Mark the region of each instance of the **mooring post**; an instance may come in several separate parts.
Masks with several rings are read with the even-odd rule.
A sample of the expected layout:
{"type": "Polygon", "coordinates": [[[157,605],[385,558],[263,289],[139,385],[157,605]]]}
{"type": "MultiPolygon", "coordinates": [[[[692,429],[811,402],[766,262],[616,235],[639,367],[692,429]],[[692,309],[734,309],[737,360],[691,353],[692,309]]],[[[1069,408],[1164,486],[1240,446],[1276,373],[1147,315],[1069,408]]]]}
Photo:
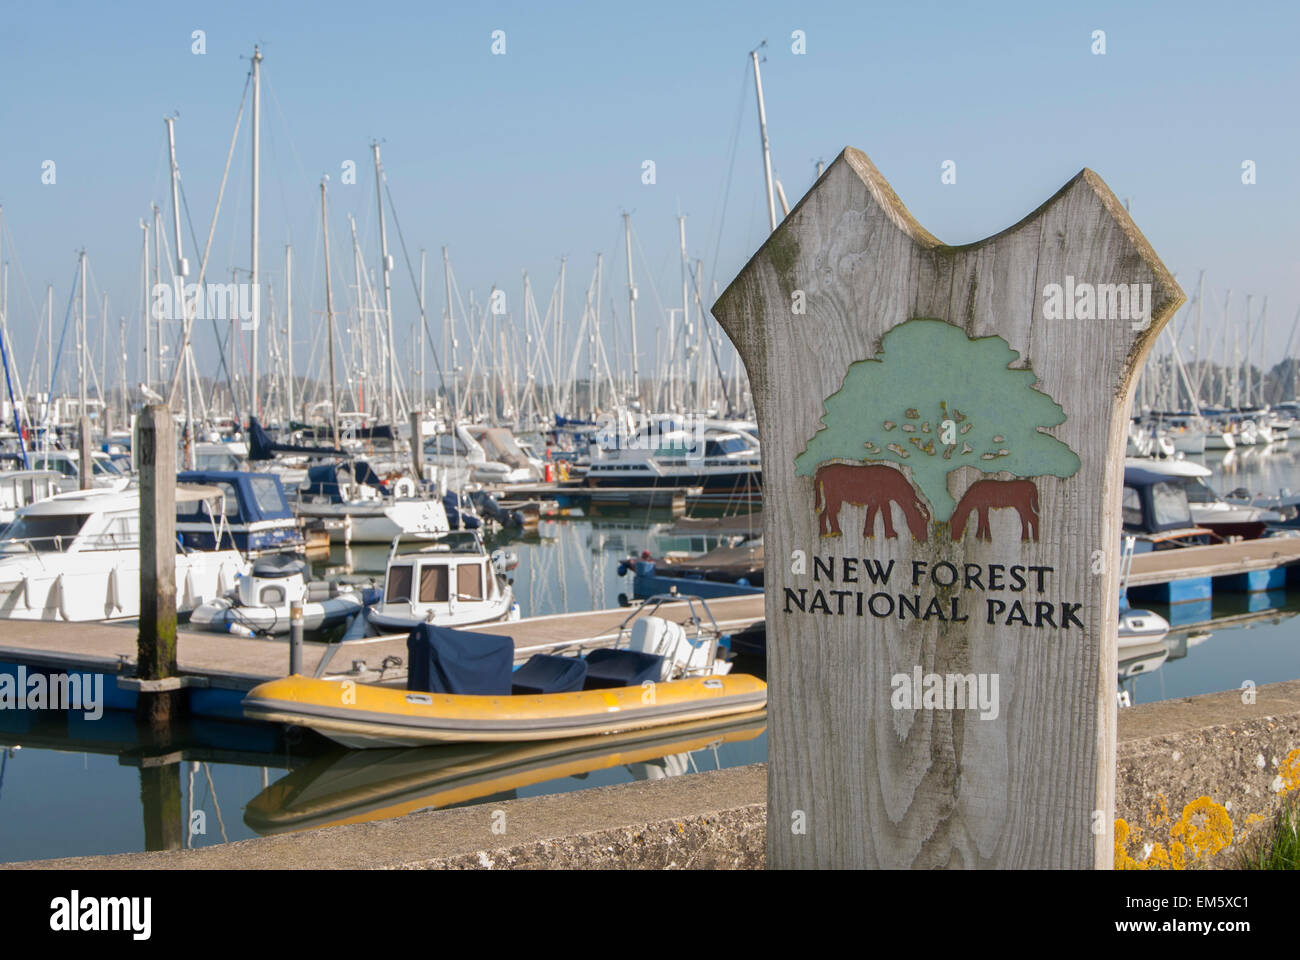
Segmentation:
{"type": "MultiPolygon", "coordinates": [[[[138,418],[136,444],[139,450],[140,535],[140,609],[137,658],[137,680],[159,681],[174,677],[177,673],[176,540],[175,489],[177,469],[175,426],[168,405],[145,406],[138,418]]],[[[169,724],[180,690],[149,691],[142,688],[138,700],[138,715],[155,727],[169,724]]]]}
{"type": "Polygon", "coordinates": [[[83,490],[91,489],[93,483],[93,462],[91,450],[90,418],[83,412],[78,419],[79,488],[83,490]]]}
{"type": "Polygon", "coordinates": [[[302,599],[297,599],[290,602],[290,656],[289,675],[301,675],[304,627],[303,618],[304,609],[302,599]]]}
{"type": "Polygon", "coordinates": [[[1112,861],[1115,778],[1120,493],[1132,383],[1160,330],[1185,296],[1116,198],[1096,174],[1085,169],[1031,215],[993,237],[960,247],[945,245],[919,225],[865,154],[847,147],[756,253],[712,309],[745,361],[762,437],[768,645],[768,867],[1108,868],[1112,861]]]}
{"type": "Polygon", "coordinates": [[[423,439],[422,435],[423,415],[422,411],[416,410],[410,413],[411,433],[411,445],[412,459],[417,491],[422,491],[425,480],[423,469],[423,439]]]}

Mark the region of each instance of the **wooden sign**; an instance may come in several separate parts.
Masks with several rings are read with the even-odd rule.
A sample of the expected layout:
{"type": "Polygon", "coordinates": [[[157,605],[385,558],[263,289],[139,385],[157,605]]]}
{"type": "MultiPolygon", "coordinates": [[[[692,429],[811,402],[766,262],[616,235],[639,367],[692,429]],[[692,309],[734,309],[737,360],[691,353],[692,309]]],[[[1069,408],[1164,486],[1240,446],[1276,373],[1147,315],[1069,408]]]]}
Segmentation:
{"type": "Polygon", "coordinates": [[[1131,385],[1155,337],[1185,296],[1109,189],[1086,169],[1022,222],[977,244],[947,247],[918,225],[865,154],[848,147],[741,271],[713,308],[744,360],[757,408],[763,456],[769,704],[768,866],[901,868],[1106,867],[1111,866],[1116,728],[1119,512],[1131,385]]]}

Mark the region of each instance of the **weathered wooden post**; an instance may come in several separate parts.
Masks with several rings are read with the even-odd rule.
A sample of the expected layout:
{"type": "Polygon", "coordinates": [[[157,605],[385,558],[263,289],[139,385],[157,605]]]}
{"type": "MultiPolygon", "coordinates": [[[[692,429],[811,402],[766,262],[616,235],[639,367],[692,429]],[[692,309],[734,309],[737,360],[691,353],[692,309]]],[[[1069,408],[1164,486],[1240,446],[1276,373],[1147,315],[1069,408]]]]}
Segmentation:
{"type": "Polygon", "coordinates": [[[422,490],[424,482],[423,459],[423,438],[422,434],[423,418],[423,411],[415,410],[410,413],[411,433],[411,443],[412,461],[417,491],[422,490]]]}
{"type": "Polygon", "coordinates": [[[976,244],[946,247],[915,221],[865,154],[848,147],[758,251],[713,308],[746,363],[761,428],[765,515],[769,700],[768,862],[771,867],[1107,867],[1111,865],[1116,729],[1119,501],[1131,383],[1164,322],[1185,297],[1101,178],[1085,169],[1020,224],[976,244]]]}
{"type": "Polygon", "coordinates": [[[137,680],[145,682],[139,686],[138,713],[154,727],[168,724],[179,694],[179,684],[158,683],[175,677],[177,670],[176,555],[175,507],[176,455],[175,427],[168,405],[145,406],[138,418],[136,444],[139,449],[140,515],[140,608],[137,660],[137,680]]]}
{"type": "Polygon", "coordinates": [[[79,489],[84,490],[90,489],[93,484],[93,457],[91,447],[90,419],[83,411],[78,420],[79,489]]]}

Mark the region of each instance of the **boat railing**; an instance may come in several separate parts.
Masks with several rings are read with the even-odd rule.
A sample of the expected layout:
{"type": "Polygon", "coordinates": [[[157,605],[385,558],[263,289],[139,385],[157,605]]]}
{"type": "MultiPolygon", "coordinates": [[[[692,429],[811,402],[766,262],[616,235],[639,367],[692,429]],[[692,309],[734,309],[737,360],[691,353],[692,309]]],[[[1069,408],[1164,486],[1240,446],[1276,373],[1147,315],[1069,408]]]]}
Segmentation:
{"type": "MultiPolygon", "coordinates": [[[[631,642],[631,626],[636,619],[642,616],[656,616],[664,604],[686,603],[688,616],[680,625],[688,629],[670,651],[662,651],[667,660],[682,667],[683,676],[693,672],[688,666],[691,654],[680,660],[677,655],[682,641],[686,642],[694,650],[706,642],[710,645],[704,668],[696,668],[694,672],[711,672],[721,635],[721,631],[706,601],[698,595],[677,593],[675,586],[670,593],[653,595],[638,606],[621,623],[614,644],[615,649],[623,648],[625,638],[629,646],[631,642]],[[705,618],[708,622],[709,628],[706,637],[705,618]],[[698,602],[700,610],[695,609],[698,602]]],[[[665,615],[664,619],[675,622],[665,615]]]]}

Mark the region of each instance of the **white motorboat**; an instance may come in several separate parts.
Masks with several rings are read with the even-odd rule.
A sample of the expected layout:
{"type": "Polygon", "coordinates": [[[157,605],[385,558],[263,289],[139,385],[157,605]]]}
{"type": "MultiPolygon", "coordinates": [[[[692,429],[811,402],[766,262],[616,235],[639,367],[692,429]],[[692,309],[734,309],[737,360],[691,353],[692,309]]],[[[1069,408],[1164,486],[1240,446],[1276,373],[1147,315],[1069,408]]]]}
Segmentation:
{"type": "MultiPolygon", "coordinates": [[[[139,489],[93,489],[61,494],[22,508],[0,542],[0,619],[94,621],[126,619],[140,615],[139,489]]],[[[186,614],[206,600],[224,595],[234,588],[237,576],[248,571],[247,561],[235,550],[186,550],[178,546],[175,575],[177,611],[186,614]]],[[[181,504],[197,499],[222,498],[217,488],[177,486],[176,500],[181,504]]],[[[221,542],[222,532],[214,533],[214,542],[221,542]]],[[[212,515],[222,517],[220,508],[212,515]]]]}
{"type": "Polygon", "coordinates": [[[306,483],[299,490],[295,511],[297,516],[325,520],[332,542],[384,543],[402,534],[441,534],[450,530],[444,504],[440,500],[418,498],[416,483],[406,476],[390,485],[381,480],[364,460],[347,463],[326,463],[309,467],[306,483]]]}
{"type": "Polygon", "coordinates": [[[302,604],[304,630],[317,630],[330,628],[361,612],[365,605],[378,599],[381,592],[376,588],[311,579],[310,567],[300,555],[286,553],[263,557],[255,561],[249,574],[238,576],[236,589],[228,596],[212,599],[198,606],[191,615],[190,623],[208,630],[245,636],[286,634],[290,629],[290,608],[295,601],[302,604]]]}
{"type": "MultiPolygon", "coordinates": [[[[28,462],[31,469],[54,471],[61,473],[60,492],[70,492],[80,489],[79,453],[74,451],[52,449],[28,451],[28,462]]],[[[122,490],[130,483],[130,478],[115,465],[109,454],[98,451],[92,451],[92,487],[122,490]]]]}
{"type": "Polygon", "coordinates": [[[510,559],[488,555],[478,531],[471,530],[446,534],[438,537],[394,538],[387,563],[383,598],[366,610],[369,623],[378,631],[408,631],[425,622],[441,626],[460,627],[519,619],[519,610],[511,584],[502,571],[510,559]],[[401,551],[402,539],[419,543],[413,549],[401,551]]]}
{"type": "Polygon", "coordinates": [[[1247,503],[1226,501],[1205,481],[1213,472],[1204,466],[1184,460],[1167,460],[1159,461],[1128,458],[1125,467],[1137,467],[1157,474],[1180,479],[1186,493],[1191,519],[1196,526],[1208,528],[1223,537],[1236,536],[1252,539],[1261,535],[1268,524],[1280,523],[1283,519],[1280,513],[1247,503]]]}
{"type": "Polygon", "coordinates": [[[620,432],[597,433],[586,478],[588,486],[629,487],[701,487],[707,490],[732,492],[739,489],[761,489],[761,457],[759,441],[749,432],[726,429],[721,422],[696,419],[688,426],[670,419],[661,419],[649,422],[631,437],[620,432]]]}

